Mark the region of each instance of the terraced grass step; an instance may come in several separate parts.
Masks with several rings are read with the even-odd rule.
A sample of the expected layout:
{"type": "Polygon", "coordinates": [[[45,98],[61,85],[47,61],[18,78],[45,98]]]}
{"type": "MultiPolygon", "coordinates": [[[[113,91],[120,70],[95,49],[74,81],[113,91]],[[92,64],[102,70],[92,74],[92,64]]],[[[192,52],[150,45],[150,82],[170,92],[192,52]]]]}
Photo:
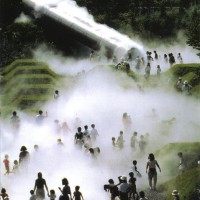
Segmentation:
{"type": "Polygon", "coordinates": [[[5,75],[17,68],[20,67],[26,66],[27,67],[33,67],[37,68],[44,67],[48,67],[48,65],[46,63],[42,62],[32,59],[20,59],[16,60],[9,65],[4,67],[1,71],[0,74],[4,76],[5,75]]]}
{"type": "Polygon", "coordinates": [[[42,62],[32,59],[23,59],[21,60],[17,60],[12,63],[8,66],[7,66],[2,70],[0,72],[1,77],[0,81],[0,85],[1,89],[0,92],[1,98],[1,102],[2,106],[9,110],[13,108],[14,109],[33,109],[34,106],[43,104],[49,100],[53,99],[53,93],[58,84],[58,80],[60,80],[61,76],[57,74],[50,69],[46,63],[42,62]]]}

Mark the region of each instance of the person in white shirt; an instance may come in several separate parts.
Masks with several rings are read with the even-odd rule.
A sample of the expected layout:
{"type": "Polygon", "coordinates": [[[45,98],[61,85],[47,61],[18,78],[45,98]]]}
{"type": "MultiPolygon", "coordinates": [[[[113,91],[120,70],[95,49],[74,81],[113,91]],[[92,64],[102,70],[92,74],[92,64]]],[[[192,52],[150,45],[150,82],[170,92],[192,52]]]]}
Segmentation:
{"type": "Polygon", "coordinates": [[[93,124],[91,125],[92,129],[90,133],[91,139],[94,141],[96,141],[96,137],[99,136],[97,129],[95,128],[95,124],[93,124]]]}

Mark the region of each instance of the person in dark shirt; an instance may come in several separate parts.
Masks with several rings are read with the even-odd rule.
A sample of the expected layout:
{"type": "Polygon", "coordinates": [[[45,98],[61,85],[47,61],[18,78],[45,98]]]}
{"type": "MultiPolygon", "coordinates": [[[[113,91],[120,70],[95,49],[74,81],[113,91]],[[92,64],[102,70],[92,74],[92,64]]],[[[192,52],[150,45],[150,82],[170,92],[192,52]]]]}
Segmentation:
{"type": "Polygon", "coordinates": [[[6,189],[4,188],[1,189],[0,198],[1,196],[3,200],[9,200],[8,194],[6,193],[6,189]]]}
{"type": "Polygon", "coordinates": [[[13,131],[17,131],[16,132],[19,130],[20,126],[20,120],[19,116],[18,116],[16,111],[15,110],[12,114],[11,120],[11,124],[13,131]]]}
{"type": "Polygon", "coordinates": [[[75,190],[73,198],[75,200],[81,200],[82,199],[83,200],[83,197],[81,192],[79,191],[80,187],[81,186],[77,186],[76,185],[75,190]]]}
{"type": "Polygon", "coordinates": [[[134,173],[132,172],[129,173],[130,178],[128,182],[129,184],[130,189],[129,193],[129,197],[131,200],[131,197],[135,197],[135,194],[137,194],[136,191],[136,178],[134,177],[134,173]]]}
{"type": "Polygon", "coordinates": [[[48,188],[46,182],[46,181],[47,180],[43,179],[42,174],[40,171],[38,174],[38,177],[35,182],[34,191],[34,193],[36,189],[36,197],[42,200],[43,199],[45,199],[45,196],[44,185],[48,194],[49,193],[48,188]]]}
{"type": "Polygon", "coordinates": [[[84,142],[83,137],[83,133],[81,127],[78,127],[77,129],[77,133],[75,135],[75,144],[78,144],[80,148],[84,142]]]}
{"type": "Polygon", "coordinates": [[[20,150],[21,151],[19,155],[19,163],[20,165],[22,161],[26,161],[29,160],[29,152],[28,152],[26,147],[24,146],[22,146],[20,150]]]}
{"type": "Polygon", "coordinates": [[[57,188],[61,191],[62,194],[59,198],[59,200],[70,200],[71,199],[72,200],[71,190],[69,184],[68,180],[66,179],[68,178],[64,178],[63,180],[62,178],[62,185],[64,185],[63,189],[59,188],[61,187],[57,188]]]}
{"type": "Polygon", "coordinates": [[[119,192],[118,187],[117,187],[120,183],[116,185],[115,184],[113,179],[109,179],[108,181],[109,185],[104,185],[104,190],[108,192],[110,192],[111,196],[110,195],[110,200],[115,200],[116,197],[119,197],[119,192]]]}

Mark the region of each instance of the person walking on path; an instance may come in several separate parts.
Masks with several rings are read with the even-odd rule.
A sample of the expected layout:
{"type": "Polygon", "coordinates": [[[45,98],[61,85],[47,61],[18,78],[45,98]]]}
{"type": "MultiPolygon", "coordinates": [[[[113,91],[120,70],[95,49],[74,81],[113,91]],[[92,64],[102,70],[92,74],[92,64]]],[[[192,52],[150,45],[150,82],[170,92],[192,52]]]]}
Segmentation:
{"type": "Polygon", "coordinates": [[[157,174],[156,167],[158,167],[161,173],[161,169],[157,161],[157,159],[156,161],[153,153],[150,153],[148,159],[150,160],[147,162],[146,169],[146,174],[148,171],[148,177],[150,189],[152,189],[156,190],[157,178],[157,174]],[[152,185],[152,179],[153,181],[153,188],[152,185]]]}

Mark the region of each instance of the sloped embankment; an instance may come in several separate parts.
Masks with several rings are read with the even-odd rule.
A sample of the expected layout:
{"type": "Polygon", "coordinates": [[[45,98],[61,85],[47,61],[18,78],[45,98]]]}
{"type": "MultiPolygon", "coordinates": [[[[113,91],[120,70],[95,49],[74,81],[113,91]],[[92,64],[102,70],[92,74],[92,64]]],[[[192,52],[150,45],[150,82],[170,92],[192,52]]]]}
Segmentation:
{"type": "Polygon", "coordinates": [[[161,149],[155,152],[156,158],[157,156],[159,160],[161,159],[165,159],[162,162],[163,167],[167,167],[171,176],[171,177],[168,181],[161,184],[158,189],[162,194],[162,195],[165,200],[169,200],[173,199],[171,194],[174,189],[178,190],[180,194],[181,199],[191,200],[195,200],[197,199],[196,194],[197,196],[196,190],[199,186],[200,180],[200,169],[197,165],[197,161],[200,155],[200,142],[184,142],[182,143],[171,143],[165,146],[161,149]],[[178,161],[179,159],[177,155],[178,152],[182,152],[184,156],[185,161],[187,164],[187,169],[183,174],[179,175],[178,174],[178,168],[177,166],[179,162],[178,161]]]}
{"type": "Polygon", "coordinates": [[[4,68],[0,72],[1,77],[0,81],[1,89],[0,93],[1,95],[1,106],[7,110],[13,109],[11,108],[24,110],[33,108],[36,105],[40,105],[52,98],[54,91],[58,84],[58,81],[61,77],[55,73],[50,69],[46,63],[37,61],[32,59],[23,59],[17,60],[12,63],[4,68]]]}

